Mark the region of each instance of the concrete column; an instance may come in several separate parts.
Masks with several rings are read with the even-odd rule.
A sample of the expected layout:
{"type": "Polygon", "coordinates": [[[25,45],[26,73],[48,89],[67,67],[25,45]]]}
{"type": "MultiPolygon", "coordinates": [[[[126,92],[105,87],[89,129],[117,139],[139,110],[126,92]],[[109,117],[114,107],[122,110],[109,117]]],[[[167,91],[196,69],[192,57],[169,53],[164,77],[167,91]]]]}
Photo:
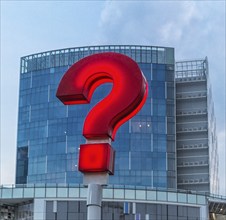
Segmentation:
{"type": "Polygon", "coordinates": [[[46,218],[45,219],[46,215],[46,204],[44,199],[34,199],[34,220],[45,220],[46,218]]]}

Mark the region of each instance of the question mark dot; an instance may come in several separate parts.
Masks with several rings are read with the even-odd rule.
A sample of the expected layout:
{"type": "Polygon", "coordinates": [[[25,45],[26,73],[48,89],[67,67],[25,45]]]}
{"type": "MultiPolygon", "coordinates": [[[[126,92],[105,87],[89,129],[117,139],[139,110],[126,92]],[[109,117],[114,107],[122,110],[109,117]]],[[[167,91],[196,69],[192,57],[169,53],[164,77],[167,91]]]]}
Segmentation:
{"type": "Polygon", "coordinates": [[[79,170],[83,172],[109,172],[111,175],[113,172],[113,168],[112,163],[114,160],[114,151],[112,147],[107,143],[99,143],[97,144],[86,144],[80,145],[79,167],[79,170]]]}

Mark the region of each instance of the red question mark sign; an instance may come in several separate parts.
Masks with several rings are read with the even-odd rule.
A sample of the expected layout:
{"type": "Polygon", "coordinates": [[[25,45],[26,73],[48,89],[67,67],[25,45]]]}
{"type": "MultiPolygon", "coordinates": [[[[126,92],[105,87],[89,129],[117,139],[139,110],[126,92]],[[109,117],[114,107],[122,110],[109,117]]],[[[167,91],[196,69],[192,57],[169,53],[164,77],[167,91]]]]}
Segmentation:
{"type": "MultiPolygon", "coordinates": [[[[113,141],[117,131],[120,126],[136,114],[142,107],[146,100],[148,92],[148,87],[147,82],[136,62],[124,55],[117,53],[106,52],[108,53],[95,54],[84,58],[72,65],[64,75],[59,85],[56,96],[66,105],[90,103],[91,98],[94,91],[98,86],[104,83],[109,82],[113,83],[113,87],[109,95],[101,101],[90,111],[85,120],[83,130],[83,136],[89,140],[98,140],[111,138],[113,141]]],[[[98,143],[96,144],[87,144],[81,145],[79,159],[79,170],[82,172],[106,172],[113,173],[114,151],[108,143],[98,143]]]]}

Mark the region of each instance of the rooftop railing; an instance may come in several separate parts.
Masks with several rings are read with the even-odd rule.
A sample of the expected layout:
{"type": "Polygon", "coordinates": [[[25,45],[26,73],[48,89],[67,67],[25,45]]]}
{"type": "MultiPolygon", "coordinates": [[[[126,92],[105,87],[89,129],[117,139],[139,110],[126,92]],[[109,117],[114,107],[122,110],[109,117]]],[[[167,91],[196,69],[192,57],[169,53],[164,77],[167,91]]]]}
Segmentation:
{"type": "Polygon", "coordinates": [[[186,78],[187,80],[188,81],[199,80],[199,76],[201,81],[202,77],[207,76],[208,72],[208,61],[206,57],[205,59],[201,59],[186,61],[180,61],[176,62],[176,66],[175,77],[177,80],[178,81],[182,81],[181,78],[186,78]]]}
{"type": "Polygon", "coordinates": [[[21,72],[22,74],[27,72],[40,70],[42,69],[58,67],[63,66],[71,66],[75,62],[85,57],[96,53],[107,52],[115,52],[122,53],[130,57],[139,63],[151,63],[166,64],[170,64],[174,65],[174,48],[152,46],[132,45],[104,45],[102,46],[94,46],[78,47],[55,50],[38,53],[22,57],[21,60],[21,72]]]}

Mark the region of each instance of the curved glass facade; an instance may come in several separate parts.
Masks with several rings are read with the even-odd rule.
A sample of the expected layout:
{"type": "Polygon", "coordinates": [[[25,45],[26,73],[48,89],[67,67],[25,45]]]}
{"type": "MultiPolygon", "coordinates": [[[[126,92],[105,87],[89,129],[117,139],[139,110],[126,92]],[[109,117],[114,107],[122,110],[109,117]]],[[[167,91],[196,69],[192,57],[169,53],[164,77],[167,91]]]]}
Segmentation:
{"type": "Polygon", "coordinates": [[[135,185],[169,188],[176,188],[175,118],[175,91],[174,68],[174,48],[143,46],[121,46],[96,46],[72,48],[35,54],[21,58],[20,92],[18,126],[17,157],[16,183],[82,183],[82,174],[77,170],[78,154],[79,145],[85,143],[82,133],[84,119],[91,108],[100,100],[107,95],[111,88],[109,84],[98,87],[93,96],[92,101],[89,105],[82,105],[64,106],[55,96],[60,79],[72,64],[82,58],[91,54],[110,51],[122,53],[132,58],[137,62],[149,83],[149,92],[147,100],[141,111],[128,122],[121,126],[112,145],[116,151],[115,174],[110,177],[110,184],[135,185]]]}

